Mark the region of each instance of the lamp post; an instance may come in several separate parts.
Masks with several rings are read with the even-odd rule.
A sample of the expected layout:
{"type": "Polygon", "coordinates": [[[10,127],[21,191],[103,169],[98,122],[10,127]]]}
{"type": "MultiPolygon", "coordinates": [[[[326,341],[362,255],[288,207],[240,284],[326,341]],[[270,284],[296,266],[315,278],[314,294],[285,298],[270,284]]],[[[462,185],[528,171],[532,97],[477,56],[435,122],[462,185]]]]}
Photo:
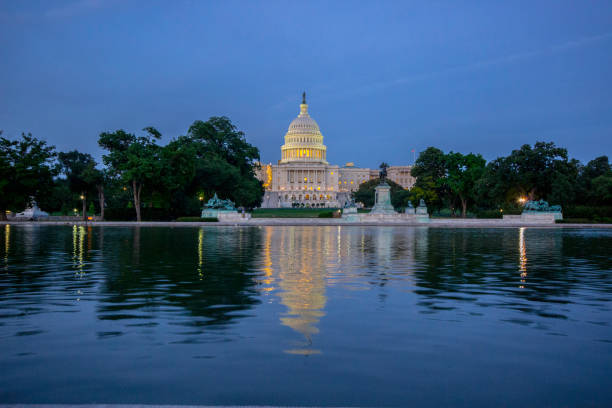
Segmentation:
{"type": "Polygon", "coordinates": [[[86,221],[87,219],[86,206],[86,196],[84,193],[80,195],[80,199],[82,200],[82,209],[83,207],[82,213],[83,221],[86,221]]]}

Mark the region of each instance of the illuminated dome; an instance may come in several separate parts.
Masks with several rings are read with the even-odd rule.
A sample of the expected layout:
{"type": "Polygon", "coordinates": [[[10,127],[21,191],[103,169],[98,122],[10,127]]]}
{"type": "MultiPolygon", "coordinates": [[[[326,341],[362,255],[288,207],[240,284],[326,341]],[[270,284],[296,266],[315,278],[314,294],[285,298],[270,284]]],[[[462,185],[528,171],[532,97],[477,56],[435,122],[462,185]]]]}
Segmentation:
{"type": "Polygon", "coordinates": [[[316,121],[310,117],[304,93],[302,103],[300,106],[300,114],[291,123],[285,136],[285,143],[281,148],[281,163],[298,162],[313,162],[326,163],[326,147],[323,143],[323,136],[316,121]]]}

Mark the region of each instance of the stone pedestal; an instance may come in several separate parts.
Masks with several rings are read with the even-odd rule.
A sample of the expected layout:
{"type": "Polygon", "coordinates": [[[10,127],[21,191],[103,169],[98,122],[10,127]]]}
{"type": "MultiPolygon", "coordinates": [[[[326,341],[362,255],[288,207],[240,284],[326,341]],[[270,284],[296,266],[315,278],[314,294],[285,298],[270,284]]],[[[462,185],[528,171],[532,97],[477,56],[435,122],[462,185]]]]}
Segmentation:
{"type": "Polygon", "coordinates": [[[405,209],[404,213],[408,215],[415,215],[416,213],[416,211],[414,207],[413,207],[411,202],[409,201],[408,205],[405,209]]]}
{"type": "Polygon", "coordinates": [[[538,223],[545,223],[554,224],[556,220],[560,220],[563,219],[561,212],[523,212],[520,216],[521,221],[527,222],[538,223]]]}
{"type": "Polygon", "coordinates": [[[541,200],[537,201],[526,201],[521,217],[521,220],[527,222],[553,223],[557,220],[561,220],[563,219],[561,206],[557,205],[549,205],[545,200],[541,200]]]}
{"type": "Polygon", "coordinates": [[[370,213],[372,215],[380,214],[381,215],[393,215],[397,214],[392,205],[391,202],[390,192],[391,188],[387,183],[384,182],[375,188],[375,204],[370,213]]]}
{"type": "Polygon", "coordinates": [[[37,202],[33,202],[31,207],[26,208],[23,212],[15,214],[15,218],[18,218],[30,220],[36,220],[49,217],[49,215],[47,212],[40,210],[36,203],[37,202]]]}
{"type": "Polygon", "coordinates": [[[251,213],[240,213],[236,210],[214,209],[205,208],[202,212],[201,215],[202,218],[216,218],[220,221],[227,221],[232,222],[243,221],[247,220],[251,218],[251,213]]]}
{"type": "Polygon", "coordinates": [[[350,206],[352,207],[347,207],[343,209],[342,214],[342,220],[349,222],[359,222],[360,218],[356,207],[350,206]]]}
{"type": "Polygon", "coordinates": [[[419,205],[416,209],[416,217],[418,222],[429,222],[430,220],[426,205],[423,199],[421,199],[419,205]]]}

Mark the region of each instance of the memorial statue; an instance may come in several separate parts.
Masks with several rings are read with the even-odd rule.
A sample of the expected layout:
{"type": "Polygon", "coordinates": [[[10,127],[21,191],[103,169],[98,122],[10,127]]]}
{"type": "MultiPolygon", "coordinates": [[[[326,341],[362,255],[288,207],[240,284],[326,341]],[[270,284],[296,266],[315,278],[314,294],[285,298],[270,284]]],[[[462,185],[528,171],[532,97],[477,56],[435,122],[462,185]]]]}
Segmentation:
{"type": "Polygon", "coordinates": [[[37,220],[41,218],[46,218],[50,215],[47,212],[40,210],[34,197],[30,197],[28,205],[24,211],[16,214],[14,218],[23,218],[31,220],[37,220]]]}
{"type": "Polygon", "coordinates": [[[523,212],[561,212],[561,205],[556,205],[550,206],[547,201],[542,200],[537,201],[527,201],[524,207],[523,212]]]}
{"type": "Polygon", "coordinates": [[[350,197],[348,201],[346,201],[343,207],[344,208],[356,208],[356,204],[354,198],[352,197],[350,197]]]}
{"type": "Polygon", "coordinates": [[[386,182],[387,174],[387,168],[390,166],[386,163],[384,162],[382,163],[381,163],[379,167],[382,170],[379,172],[379,176],[381,183],[382,183],[386,182]]]}
{"type": "Polygon", "coordinates": [[[415,210],[415,209],[411,201],[409,199],[407,207],[405,208],[404,213],[407,214],[413,215],[416,213],[415,210]]]}
{"type": "Polygon", "coordinates": [[[218,198],[216,192],[213,197],[204,205],[205,208],[210,209],[215,209],[231,211],[235,211],[236,209],[233,202],[228,199],[226,200],[218,198]]]}

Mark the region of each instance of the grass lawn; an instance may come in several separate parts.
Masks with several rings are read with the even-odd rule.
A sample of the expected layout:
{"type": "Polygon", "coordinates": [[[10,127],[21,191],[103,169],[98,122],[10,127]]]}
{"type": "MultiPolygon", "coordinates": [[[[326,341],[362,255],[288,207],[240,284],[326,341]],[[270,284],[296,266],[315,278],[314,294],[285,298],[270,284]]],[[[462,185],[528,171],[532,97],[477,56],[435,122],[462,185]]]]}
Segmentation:
{"type": "Polygon", "coordinates": [[[320,214],[336,210],[331,208],[287,208],[279,209],[269,208],[261,209],[262,208],[253,210],[252,214],[252,218],[318,218],[320,214]]]}

